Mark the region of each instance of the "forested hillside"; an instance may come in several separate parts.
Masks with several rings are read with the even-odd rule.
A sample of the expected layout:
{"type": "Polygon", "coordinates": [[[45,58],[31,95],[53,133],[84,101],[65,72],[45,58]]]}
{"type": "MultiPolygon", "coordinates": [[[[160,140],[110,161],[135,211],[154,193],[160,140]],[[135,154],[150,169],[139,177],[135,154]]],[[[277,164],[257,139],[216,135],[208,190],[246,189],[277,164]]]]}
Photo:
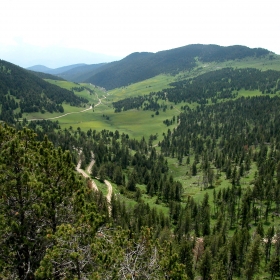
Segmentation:
{"type": "Polygon", "coordinates": [[[51,112],[63,112],[64,110],[61,103],[65,102],[75,106],[80,106],[84,103],[88,103],[86,99],[78,97],[72,92],[50,84],[46,82],[42,79],[36,76],[29,71],[23,69],[8,62],[1,60],[0,63],[0,100],[1,108],[0,119],[14,124],[15,118],[20,118],[24,112],[36,112],[41,111],[42,113],[46,111],[51,112]]]}
{"type": "Polygon", "coordinates": [[[252,68],[239,69],[225,68],[222,69],[206,73],[193,78],[176,82],[170,84],[171,87],[156,93],[152,92],[148,95],[130,98],[126,98],[113,103],[116,112],[124,111],[136,108],[141,108],[145,110],[153,110],[155,111],[161,108],[159,104],[158,100],[168,100],[175,103],[187,102],[190,103],[196,102],[199,104],[206,104],[210,102],[216,103],[216,102],[237,97],[240,90],[251,91],[257,90],[264,94],[273,94],[280,93],[280,72],[271,70],[263,71],[252,68]]]}
{"type": "Polygon", "coordinates": [[[104,66],[96,73],[91,77],[85,80],[85,82],[89,82],[108,89],[107,90],[123,86],[153,77],[161,73],[177,73],[178,71],[189,70],[196,66],[196,61],[209,62],[215,61],[220,62],[230,60],[243,59],[247,57],[260,57],[269,54],[269,51],[264,49],[252,49],[242,46],[237,46],[223,47],[215,45],[189,45],[187,46],[155,53],[134,53],[119,61],[110,63],[104,66]]]}

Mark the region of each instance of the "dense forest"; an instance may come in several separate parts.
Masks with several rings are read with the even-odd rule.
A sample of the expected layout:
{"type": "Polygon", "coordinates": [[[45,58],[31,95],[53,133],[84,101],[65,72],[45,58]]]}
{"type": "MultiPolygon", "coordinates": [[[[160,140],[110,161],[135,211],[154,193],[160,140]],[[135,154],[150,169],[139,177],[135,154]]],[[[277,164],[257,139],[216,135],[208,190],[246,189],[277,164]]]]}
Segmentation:
{"type": "Polygon", "coordinates": [[[5,61],[1,60],[0,63],[0,102],[1,106],[0,115],[0,119],[9,123],[14,123],[15,118],[21,118],[23,113],[34,112],[63,112],[64,110],[62,104],[64,102],[74,106],[80,106],[83,104],[88,102],[86,99],[78,97],[72,92],[70,91],[48,83],[30,72],[5,61]]]}
{"type": "Polygon", "coordinates": [[[0,275],[1,279],[120,279],[128,277],[155,279],[167,277],[171,279],[186,279],[183,265],[180,260],[169,239],[171,226],[168,218],[140,201],[133,209],[127,209],[125,204],[113,195],[111,203],[111,212],[101,193],[89,189],[84,181],[76,174],[69,151],[64,151],[60,146],[57,150],[45,135],[44,141],[36,141],[34,132],[25,128],[17,132],[13,128],[6,126],[0,126],[0,143],[1,149],[0,163],[1,167],[0,176],[0,215],[1,219],[0,234],[0,275]],[[139,212],[140,216],[134,214],[139,212]]]}

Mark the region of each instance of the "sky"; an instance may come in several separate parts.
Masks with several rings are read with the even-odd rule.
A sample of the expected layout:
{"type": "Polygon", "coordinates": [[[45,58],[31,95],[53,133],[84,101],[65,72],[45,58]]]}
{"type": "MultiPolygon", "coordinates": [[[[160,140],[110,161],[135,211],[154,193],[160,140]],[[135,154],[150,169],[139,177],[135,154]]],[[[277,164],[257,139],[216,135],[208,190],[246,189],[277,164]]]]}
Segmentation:
{"type": "Polygon", "coordinates": [[[1,0],[0,7],[0,58],[24,67],[40,64],[53,68],[76,63],[85,63],[90,64],[118,60],[134,52],[155,52],[197,43],[206,44],[215,44],[223,46],[236,45],[244,45],[252,48],[263,47],[280,55],[280,40],[279,36],[280,26],[279,14],[280,2],[276,0],[257,1],[246,0],[150,0],[25,0],[1,0]]]}

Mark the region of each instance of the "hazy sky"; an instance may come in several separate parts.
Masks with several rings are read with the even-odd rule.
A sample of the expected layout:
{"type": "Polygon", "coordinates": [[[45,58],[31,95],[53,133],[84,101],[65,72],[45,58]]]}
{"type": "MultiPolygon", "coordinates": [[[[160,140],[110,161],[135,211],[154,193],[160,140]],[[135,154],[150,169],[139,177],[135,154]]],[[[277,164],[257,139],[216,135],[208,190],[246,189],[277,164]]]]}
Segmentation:
{"type": "MultiPolygon", "coordinates": [[[[123,57],[133,52],[142,51],[156,52],[195,43],[216,44],[225,46],[238,44],[250,47],[264,47],[280,55],[280,22],[279,18],[280,4],[278,0],[255,1],[247,0],[171,0],[64,0],[1,0],[0,7],[0,58],[4,59],[8,56],[16,60],[25,59],[25,63],[31,66],[36,57],[41,55],[43,61],[46,55],[46,50],[50,51],[56,48],[81,49],[90,52],[104,54],[116,57],[123,57]],[[33,50],[28,54],[28,49],[33,50]]],[[[86,61],[76,61],[78,62],[89,63],[86,61]]]]}

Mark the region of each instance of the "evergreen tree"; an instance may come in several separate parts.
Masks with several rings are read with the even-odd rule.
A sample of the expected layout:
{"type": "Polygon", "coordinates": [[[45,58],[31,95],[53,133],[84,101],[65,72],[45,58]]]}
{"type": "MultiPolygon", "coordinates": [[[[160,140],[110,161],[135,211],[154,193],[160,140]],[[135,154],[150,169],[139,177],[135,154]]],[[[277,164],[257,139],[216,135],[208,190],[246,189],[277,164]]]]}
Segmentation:
{"type": "Polygon", "coordinates": [[[128,179],[127,185],[127,189],[130,191],[136,191],[136,184],[135,173],[134,173],[130,174],[130,175],[128,179]]]}
{"type": "Polygon", "coordinates": [[[259,269],[259,265],[261,260],[261,250],[260,246],[261,242],[261,237],[258,235],[257,235],[254,240],[252,244],[249,248],[248,252],[246,256],[244,267],[244,276],[245,276],[247,280],[249,280],[253,279],[253,276],[257,273],[259,269]]]}
{"type": "Polygon", "coordinates": [[[211,254],[209,249],[207,248],[204,252],[201,259],[199,266],[199,271],[201,275],[203,280],[207,280],[211,279],[210,275],[211,269],[211,262],[212,264],[211,258],[211,254]]]}

